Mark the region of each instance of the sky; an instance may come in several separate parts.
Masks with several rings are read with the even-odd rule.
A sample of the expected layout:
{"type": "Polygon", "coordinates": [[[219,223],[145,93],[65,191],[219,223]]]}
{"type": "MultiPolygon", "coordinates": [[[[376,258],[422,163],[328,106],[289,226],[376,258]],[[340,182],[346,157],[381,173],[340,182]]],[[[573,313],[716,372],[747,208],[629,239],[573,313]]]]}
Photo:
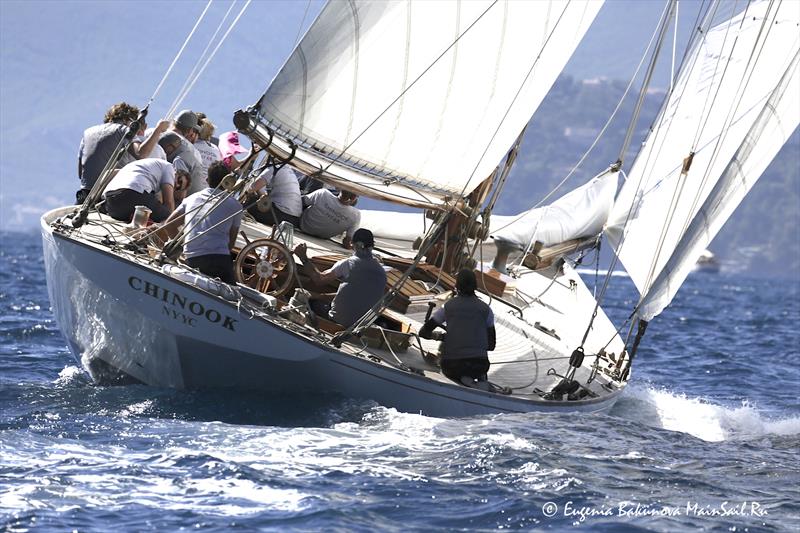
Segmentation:
{"type": "MultiPolygon", "coordinates": [[[[122,100],[143,107],[155,95],[147,121],[152,124],[167,112],[226,12],[231,8],[230,22],[245,2],[214,1],[160,91],[155,90],[207,4],[192,0],[164,2],[156,0],[122,1],[0,0],[0,229],[15,230],[37,227],[39,216],[48,209],[72,202],[77,185],[77,151],[83,129],[101,122],[105,109],[122,100]]],[[[217,126],[217,133],[232,130],[233,111],[254,103],[260,97],[298,39],[322,7],[322,0],[254,0],[180,107],[205,112],[217,126]]],[[[591,30],[565,71],[582,79],[601,76],[626,79],[634,68],[665,4],[657,0],[609,0],[602,8],[591,30]]],[[[684,0],[683,27],[690,24],[692,1],[684,0]]]]}

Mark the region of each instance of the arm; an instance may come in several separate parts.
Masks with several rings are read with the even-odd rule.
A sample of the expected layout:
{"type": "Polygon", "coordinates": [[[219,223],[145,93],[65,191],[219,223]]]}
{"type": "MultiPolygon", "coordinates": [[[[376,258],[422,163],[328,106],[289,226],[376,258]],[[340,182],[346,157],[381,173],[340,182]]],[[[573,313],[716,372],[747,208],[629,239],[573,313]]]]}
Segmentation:
{"type": "Polygon", "coordinates": [[[487,328],[487,351],[493,351],[496,346],[496,333],[494,321],[494,315],[490,307],[489,309],[486,322],[487,328]]]}
{"type": "Polygon", "coordinates": [[[161,234],[160,237],[165,241],[169,238],[173,238],[177,233],[179,228],[184,224],[185,220],[184,206],[181,205],[169,215],[167,219],[160,226],[156,225],[151,226],[150,232],[157,232],[160,234],[166,233],[166,239],[161,234]]]}
{"type": "Polygon", "coordinates": [[[493,351],[496,346],[496,331],[494,326],[487,328],[488,348],[487,346],[488,351],[493,351]]]}
{"type": "Polygon", "coordinates": [[[154,147],[157,143],[162,133],[168,129],[170,122],[165,120],[160,120],[148,138],[138,145],[139,146],[134,145],[133,154],[137,159],[141,159],[149,157],[154,147]]]}
{"type": "Polygon", "coordinates": [[[174,212],[175,210],[174,189],[173,185],[164,183],[161,186],[162,203],[167,206],[170,212],[174,212]]]}
{"type": "Polygon", "coordinates": [[[319,271],[313,263],[309,259],[307,255],[307,248],[306,244],[302,243],[294,248],[294,254],[301,260],[304,272],[312,281],[316,285],[323,285],[337,280],[337,277],[332,268],[322,272],[319,271]]]}
{"type": "Polygon", "coordinates": [[[443,332],[434,332],[433,330],[438,327],[444,328],[444,310],[440,307],[428,318],[423,326],[418,332],[420,337],[435,340],[443,340],[444,336],[443,332]]]}
{"type": "Polygon", "coordinates": [[[229,240],[228,247],[230,251],[233,251],[236,241],[240,226],[239,224],[234,224],[229,231],[229,240]]]}

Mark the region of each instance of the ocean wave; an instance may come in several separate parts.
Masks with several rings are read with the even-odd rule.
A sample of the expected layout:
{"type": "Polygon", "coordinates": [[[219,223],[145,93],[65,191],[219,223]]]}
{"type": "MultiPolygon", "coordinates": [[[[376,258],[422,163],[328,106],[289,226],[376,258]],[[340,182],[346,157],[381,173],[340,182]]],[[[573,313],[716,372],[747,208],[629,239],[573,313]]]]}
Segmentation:
{"type": "Polygon", "coordinates": [[[740,439],[749,439],[768,435],[787,436],[800,435],[800,417],[794,416],[774,418],[746,401],[737,407],[725,406],[705,398],[695,397],[646,384],[632,384],[628,388],[613,413],[648,425],[689,434],[703,440],[713,442],[740,439]]]}

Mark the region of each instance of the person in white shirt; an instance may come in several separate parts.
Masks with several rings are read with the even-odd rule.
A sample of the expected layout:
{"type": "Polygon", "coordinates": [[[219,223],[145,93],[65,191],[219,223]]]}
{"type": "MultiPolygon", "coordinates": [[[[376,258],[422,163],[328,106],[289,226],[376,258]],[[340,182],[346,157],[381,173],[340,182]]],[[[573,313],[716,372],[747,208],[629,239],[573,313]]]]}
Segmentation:
{"type": "Polygon", "coordinates": [[[172,236],[178,227],[185,224],[186,230],[184,253],[188,265],[209,276],[218,278],[227,283],[235,283],[231,252],[235,244],[243,213],[241,204],[225,191],[217,189],[221,181],[230,172],[222,162],[214,162],[209,168],[207,178],[208,188],[188,196],[183,202],[167,219],[162,227],[172,236]]]}
{"type": "Polygon", "coordinates": [[[302,197],[303,211],[300,221],[300,229],[307,234],[323,238],[331,238],[344,233],[343,246],[350,249],[352,236],[359,227],[361,217],[359,210],[354,207],[357,202],[358,197],[353,193],[343,190],[339,192],[338,197],[326,189],[320,189],[302,197]]]}
{"type": "Polygon", "coordinates": [[[222,156],[220,150],[217,145],[211,141],[216,126],[208,119],[204,113],[196,113],[198,118],[199,132],[198,139],[194,142],[194,146],[200,154],[201,162],[203,169],[204,175],[207,175],[208,169],[213,162],[222,160],[222,156]]]}
{"type": "Polygon", "coordinates": [[[147,206],[152,212],[151,219],[157,222],[164,221],[175,208],[174,189],[177,174],[188,177],[188,168],[179,157],[171,163],[160,159],[148,158],[131,162],[121,169],[108,184],[104,192],[106,213],[115,219],[122,221],[130,221],[137,205],[147,206]],[[161,200],[157,199],[160,193],[161,200]]]}
{"type": "Polygon", "coordinates": [[[269,190],[269,196],[272,202],[272,208],[264,212],[260,211],[256,205],[251,206],[248,211],[256,220],[264,224],[274,225],[284,221],[290,222],[294,227],[299,227],[303,208],[298,177],[290,167],[285,165],[275,171],[274,167],[265,169],[253,185],[252,190],[262,190],[268,186],[269,190]]]}

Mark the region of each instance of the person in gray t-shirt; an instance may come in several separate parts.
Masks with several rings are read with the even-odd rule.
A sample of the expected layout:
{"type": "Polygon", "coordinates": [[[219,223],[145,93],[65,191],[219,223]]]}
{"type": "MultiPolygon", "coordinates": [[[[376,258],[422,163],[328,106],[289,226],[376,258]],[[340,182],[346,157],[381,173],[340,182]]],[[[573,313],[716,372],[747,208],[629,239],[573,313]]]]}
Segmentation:
{"type": "Polygon", "coordinates": [[[340,191],[338,197],[326,189],[320,189],[302,197],[303,211],[300,221],[300,229],[307,234],[323,238],[331,238],[344,233],[343,247],[349,248],[352,237],[360,223],[360,211],[354,207],[359,197],[348,191],[340,191]]]}
{"type": "Polygon", "coordinates": [[[168,133],[175,133],[180,139],[180,143],[176,150],[172,153],[167,155],[168,161],[172,162],[177,156],[188,166],[191,179],[191,183],[187,194],[193,194],[206,188],[207,186],[206,175],[199,152],[194,146],[194,142],[198,139],[200,128],[196,114],[189,110],[183,110],[175,116],[171,129],[168,133]]]}
{"type": "MultiPolygon", "coordinates": [[[[105,115],[103,124],[90,127],[84,131],[80,144],[78,162],[78,175],[82,186],[76,193],[76,203],[80,204],[84,201],[105,167],[120,142],[124,137],[131,123],[140,115],[137,107],[121,102],[109,108],[105,115]]],[[[120,158],[114,168],[118,169],[135,160],[148,156],[155,141],[149,138],[140,143],[132,143],[127,150],[120,158]]],[[[165,130],[168,124],[160,122],[154,137],[165,130]]]]}
{"type": "Polygon", "coordinates": [[[374,240],[372,231],[362,228],[354,232],[352,240],[354,255],[336,262],[330,269],[320,273],[308,257],[305,244],[299,244],[293,251],[302,262],[304,271],[311,279],[313,283],[319,286],[338,280],[340,284],[335,295],[317,294],[311,299],[310,304],[313,311],[324,318],[330,319],[343,326],[348,327],[352,325],[382,298],[387,280],[383,267],[373,255],[374,240]]]}

